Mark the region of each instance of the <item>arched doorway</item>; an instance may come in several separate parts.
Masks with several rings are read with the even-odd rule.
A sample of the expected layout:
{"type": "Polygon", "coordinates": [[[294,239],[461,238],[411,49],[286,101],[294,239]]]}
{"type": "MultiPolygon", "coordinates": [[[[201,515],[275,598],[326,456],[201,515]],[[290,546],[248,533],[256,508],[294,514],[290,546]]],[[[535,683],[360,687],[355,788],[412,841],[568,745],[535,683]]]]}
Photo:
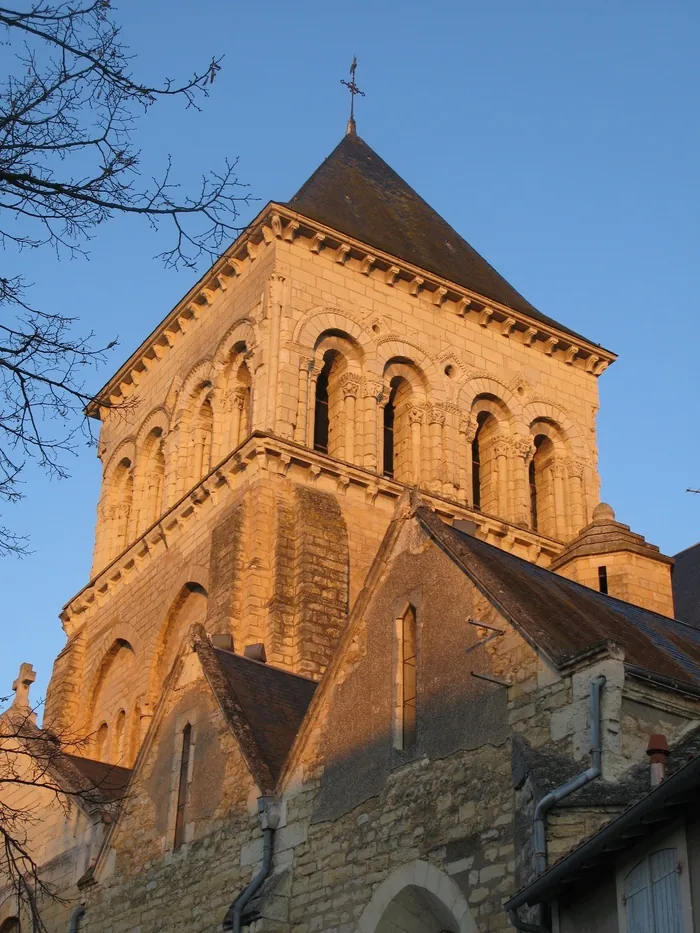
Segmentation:
{"type": "Polygon", "coordinates": [[[358,933],[396,933],[396,929],[420,933],[476,933],[476,927],[466,900],[459,887],[446,874],[427,862],[414,861],[393,872],[375,891],[358,924],[358,933]]]}

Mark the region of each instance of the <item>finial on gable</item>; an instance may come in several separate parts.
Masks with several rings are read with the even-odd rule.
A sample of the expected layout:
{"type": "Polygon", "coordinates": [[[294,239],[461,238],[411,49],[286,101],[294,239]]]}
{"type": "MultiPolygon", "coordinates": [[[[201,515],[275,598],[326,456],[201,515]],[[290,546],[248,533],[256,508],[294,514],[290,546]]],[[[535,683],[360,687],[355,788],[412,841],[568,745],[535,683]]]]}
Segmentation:
{"type": "Polygon", "coordinates": [[[351,96],[351,100],[350,117],[347,124],[346,131],[346,135],[357,136],[356,125],[354,117],[354,99],[356,95],[365,96],[364,92],[359,89],[355,81],[355,74],[357,66],[357,60],[355,55],[349,71],[350,75],[350,82],[342,79],[340,83],[344,85],[349,89],[351,96]]]}
{"type": "Polygon", "coordinates": [[[18,676],[11,686],[15,695],[10,708],[26,712],[32,710],[29,701],[29,691],[32,684],[36,679],[36,674],[31,663],[23,662],[20,667],[18,676]]]}

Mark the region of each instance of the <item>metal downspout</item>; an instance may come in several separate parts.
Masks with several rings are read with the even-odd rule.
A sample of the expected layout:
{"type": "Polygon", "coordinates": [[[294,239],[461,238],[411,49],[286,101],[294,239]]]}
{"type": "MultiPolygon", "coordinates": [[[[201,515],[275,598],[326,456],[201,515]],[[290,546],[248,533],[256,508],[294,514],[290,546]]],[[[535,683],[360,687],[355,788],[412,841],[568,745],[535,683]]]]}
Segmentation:
{"type": "MultiPolygon", "coordinates": [[[[602,689],[606,682],[605,675],[599,675],[590,684],[589,716],[591,767],[553,790],[540,800],[535,809],[533,824],[533,835],[536,875],[541,875],[547,868],[546,818],[548,813],[558,802],[584,786],[601,775],[601,721],[600,710],[602,689]]],[[[540,904],[540,923],[528,923],[519,918],[517,909],[510,909],[507,914],[513,926],[524,933],[549,933],[548,912],[545,904],[540,904]]]]}
{"type": "Polygon", "coordinates": [[[601,731],[600,712],[601,692],[606,680],[605,675],[600,675],[591,682],[589,715],[590,731],[590,750],[592,761],[591,767],[553,790],[540,800],[535,809],[533,828],[535,863],[536,874],[540,875],[547,869],[546,815],[561,800],[600,776],[601,772],[601,731]]]}
{"type": "Polygon", "coordinates": [[[260,869],[246,888],[241,892],[228,909],[223,921],[223,929],[235,933],[240,933],[241,929],[243,910],[261,886],[269,874],[272,862],[274,833],[279,819],[273,808],[274,800],[270,797],[260,797],[258,801],[259,818],[263,834],[263,857],[260,869]]]}
{"type": "Polygon", "coordinates": [[[78,933],[80,922],[87,911],[83,905],[78,905],[74,910],[71,915],[69,929],[69,933],[78,933]]]}

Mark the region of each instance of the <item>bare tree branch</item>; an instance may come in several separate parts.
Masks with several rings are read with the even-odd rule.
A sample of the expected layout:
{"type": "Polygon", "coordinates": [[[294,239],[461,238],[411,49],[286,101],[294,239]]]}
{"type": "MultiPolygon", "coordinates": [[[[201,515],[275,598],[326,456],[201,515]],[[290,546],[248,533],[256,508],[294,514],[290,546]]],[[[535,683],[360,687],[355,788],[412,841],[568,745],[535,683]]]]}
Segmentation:
{"type": "MultiPolygon", "coordinates": [[[[141,217],[156,230],[165,224],[172,230],[172,241],[158,256],[168,268],[194,268],[199,261],[211,262],[240,229],[236,224],[240,207],[250,197],[236,177],[236,163],[225,162],[219,170],[206,172],[193,191],[183,191],[174,179],[172,160],[166,156],[161,177],[146,179],[140,173],[141,154],[134,144],[136,124],[158,101],[167,98],[181,100],[185,107],[199,109],[222,63],[216,58],[181,82],[169,78],[157,85],[140,81],[132,71],[132,59],[122,41],[109,0],[88,0],[80,4],[32,0],[10,7],[0,5],[0,42],[6,74],[0,86],[0,248],[8,263],[22,251],[49,248],[67,259],[83,257],[96,228],[118,213],[141,217]]],[[[93,334],[77,335],[74,318],[33,308],[27,298],[28,284],[21,274],[0,271],[0,500],[11,503],[22,496],[21,475],[26,462],[35,461],[52,476],[66,476],[65,455],[75,449],[78,432],[89,430],[81,417],[88,398],[83,379],[114,344],[96,347],[93,334]]],[[[0,525],[0,553],[22,553],[27,542],[0,525]]]]}

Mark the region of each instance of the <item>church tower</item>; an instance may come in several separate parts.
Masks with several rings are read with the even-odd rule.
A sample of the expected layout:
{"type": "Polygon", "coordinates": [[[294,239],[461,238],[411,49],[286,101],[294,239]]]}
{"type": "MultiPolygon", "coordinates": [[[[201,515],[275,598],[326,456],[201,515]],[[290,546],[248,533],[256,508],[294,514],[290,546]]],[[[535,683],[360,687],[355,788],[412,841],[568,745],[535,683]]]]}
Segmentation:
{"type": "Polygon", "coordinates": [[[403,489],[417,486],[426,500],[443,519],[473,522],[476,536],[547,568],[592,519],[599,491],[596,457],[597,378],[616,356],[536,310],[361,139],[350,125],[348,134],[290,201],[270,201],[245,231],[112,377],[89,412],[102,422],[98,452],[104,468],[91,581],[64,607],[61,618],[69,641],[56,662],[46,707],[46,722],[95,738],[84,755],[131,766],[185,632],[199,621],[215,643],[317,680],[322,674],[403,489]]]}

